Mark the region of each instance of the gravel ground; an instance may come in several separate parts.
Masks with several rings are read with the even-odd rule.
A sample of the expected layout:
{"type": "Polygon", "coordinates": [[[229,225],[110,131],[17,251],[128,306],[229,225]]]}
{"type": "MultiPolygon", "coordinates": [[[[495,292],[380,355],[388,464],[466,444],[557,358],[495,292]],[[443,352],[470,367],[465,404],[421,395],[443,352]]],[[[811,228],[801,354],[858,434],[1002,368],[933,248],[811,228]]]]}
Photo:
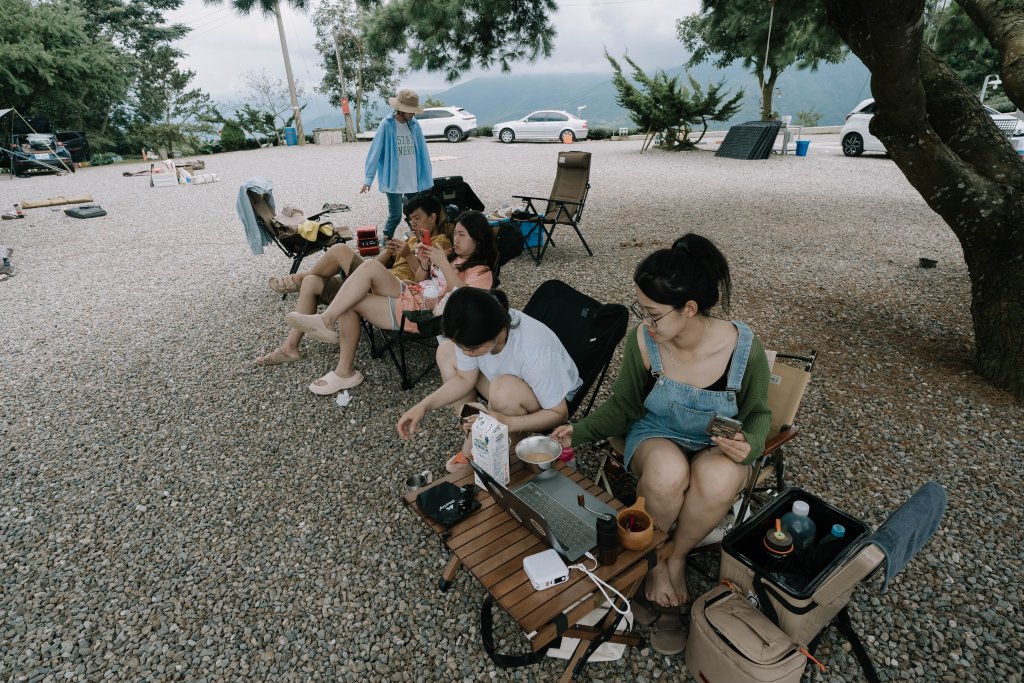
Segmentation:
{"type": "MultiPolygon", "coordinates": [[[[446,595],[434,588],[444,560],[437,543],[399,502],[405,476],[429,466],[436,474],[459,442],[447,413],[427,419],[428,432],[409,445],[397,440],[393,425],[438,379],[403,393],[391,366],[360,351],[358,366],[368,379],[345,410],[305,389],[336,362],[329,346],[310,342],[303,363],[263,370],[251,363],[284,336],[288,305],[266,288],[266,277],[287,272],[288,261],[271,246],[262,258],[251,256],[234,209],[238,186],[250,174],[272,178],[277,199],[309,208],[334,200],[351,204],[350,225],[383,222],[384,202],[378,193],[357,196],[366,145],[270,149],[213,156],[205,161],[222,182],[194,187],[150,189],[146,178],[122,178],[126,166],[84,169],[73,176],[0,181],[0,208],[22,200],[90,192],[110,215],[79,221],[47,208],[29,210],[27,219],[0,223],[0,243],[15,247],[16,277],[0,284],[3,319],[0,514],[0,680],[273,680],[416,681],[557,679],[563,663],[552,661],[510,673],[495,669],[478,642],[479,584],[463,574],[446,595]]],[[[748,322],[770,346],[822,352],[799,419],[805,432],[788,451],[789,479],[875,525],[927,480],[939,480],[951,496],[940,532],[883,596],[871,580],[854,597],[853,617],[884,680],[1022,681],[1024,556],[1021,550],[1021,404],[973,375],[968,276],[959,244],[888,159],[843,157],[831,148],[756,163],[714,158],[709,152],[638,154],[640,142],[586,142],[575,146],[594,153],[591,195],[583,227],[596,256],[589,259],[576,239],[566,234],[538,268],[521,256],[502,271],[503,284],[517,306],[546,278],[559,277],[602,299],[631,302],[630,275],[639,258],[689,229],[713,237],[730,258],[735,286],[732,315],[748,322]],[[940,261],[934,271],[917,268],[920,255],[940,261]]],[[[512,193],[546,193],[560,146],[474,141],[430,144],[436,175],[461,173],[490,208],[509,201],[512,193]]],[[[597,680],[677,681],[686,675],[682,657],[664,658],[644,650],[589,670],[597,680]]],[[[856,662],[834,638],[823,647],[829,681],[861,680],[856,662]]],[[[509,645],[521,643],[506,623],[500,630],[509,645]]],[[[592,474],[593,454],[583,451],[580,463],[592,474]]]]}

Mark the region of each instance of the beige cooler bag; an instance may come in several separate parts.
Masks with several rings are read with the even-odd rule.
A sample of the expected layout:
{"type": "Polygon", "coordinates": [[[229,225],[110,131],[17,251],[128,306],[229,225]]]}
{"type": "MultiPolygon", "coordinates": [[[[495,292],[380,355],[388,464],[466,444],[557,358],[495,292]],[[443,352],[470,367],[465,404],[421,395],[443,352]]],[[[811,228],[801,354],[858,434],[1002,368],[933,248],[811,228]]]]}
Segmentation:
{"type": "Polygon", "coordinates": [[[685,651],[685,663],[691,674],[699,683],[799,683],[807,661],[802,648],[738,593],[729,587],[722,584],[696,599],[691,609],[689,633],[685,651]]]}

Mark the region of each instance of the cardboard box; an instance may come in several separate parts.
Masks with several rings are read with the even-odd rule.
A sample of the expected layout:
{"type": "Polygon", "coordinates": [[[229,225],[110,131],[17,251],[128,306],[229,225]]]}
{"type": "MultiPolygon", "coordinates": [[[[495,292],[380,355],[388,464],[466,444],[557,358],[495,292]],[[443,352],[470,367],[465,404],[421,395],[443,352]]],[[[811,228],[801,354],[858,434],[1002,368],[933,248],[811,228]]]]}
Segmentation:
{"type": "MultiPolygon", "coordinates": [[[[503,485],[507,485],[510,479],[509,449],[508,426],[483,413],[474,421],[471,431],[472,445],[472,453],[474,461],[480,468],[486,471],[497,481],[503,485]]],[[[483,489],[483,482],[475,475],[475,484],[483,489]]]]}

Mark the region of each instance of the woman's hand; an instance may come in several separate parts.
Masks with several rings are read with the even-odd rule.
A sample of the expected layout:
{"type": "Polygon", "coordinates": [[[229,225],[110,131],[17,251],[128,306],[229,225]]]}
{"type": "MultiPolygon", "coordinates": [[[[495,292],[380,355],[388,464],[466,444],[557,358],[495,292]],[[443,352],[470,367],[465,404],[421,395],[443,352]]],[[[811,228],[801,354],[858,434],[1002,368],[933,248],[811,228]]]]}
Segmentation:
{"type": "Polygon", "coordinates": [[[742,432],[738,431],[732,438],[712,437],[711,439],[721,450],[726,456],[735,462],[740,463],[750,455],[751,447],[742,432]]]}
{"type": "Polygon", "coordinates": [[[404,440],[409,440],[418,431],[418,427],[426,412],[426,410],[420,404],[416,404],[401,416],[397,424],[397,430],[400,437],[404,440]]]}
{"type": "Polygon", "coordinates": [[[419,249],[419,255],[422,264],[424,256],[429,263],[440,266],[448,262],[447,260],[447,256],[443,249],[433,245],[426,245],[421,243],[419,249]]]}
{"type": "Polygon", "coordinates": [[[551,433],[550,437],[560,442],[560,443],[563,448],[568,448],[572,446],[572,442],[573,424],[566,424],[556,427],[551,433]]]}

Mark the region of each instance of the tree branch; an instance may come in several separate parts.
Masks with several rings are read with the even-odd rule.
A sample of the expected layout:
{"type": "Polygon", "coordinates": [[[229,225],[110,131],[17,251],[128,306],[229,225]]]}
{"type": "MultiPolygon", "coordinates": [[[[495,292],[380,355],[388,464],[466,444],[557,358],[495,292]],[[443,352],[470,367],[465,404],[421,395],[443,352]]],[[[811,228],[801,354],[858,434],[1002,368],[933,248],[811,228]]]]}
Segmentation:
{"type": "Polygon", "coordinates": [[[1024,4],[1004,2],[997,0],[956,0],[971,19],[985,34],[991,44],[1002,55],[1001,76],[1006,94],[1019,109],[1024,109],[1024,4]]]}

